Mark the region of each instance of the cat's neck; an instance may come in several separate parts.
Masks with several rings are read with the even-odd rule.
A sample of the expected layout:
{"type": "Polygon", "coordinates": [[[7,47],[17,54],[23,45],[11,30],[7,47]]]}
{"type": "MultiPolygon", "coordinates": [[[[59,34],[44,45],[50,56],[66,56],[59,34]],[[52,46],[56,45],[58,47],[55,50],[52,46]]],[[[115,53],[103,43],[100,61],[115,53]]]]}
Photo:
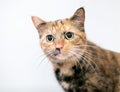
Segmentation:
{"type": "Polygon", "coordinates": [[[65,75],[70,76],[74,74],[76,72],[80,72],[84,71],[85,74],[85,71],[89,70],[89,72],[94,72],[94,66],[93,64],[91,68],[91,64],[88,63],[90,62],[85,61],[84,57],[83,59],[84,56],[83,54],[83,57],[80,58],[78,62],[68,61],[69,62],[57,63],[53,63],[53,67],[56,74],[56,71],[60,70],[62,75],[65,75]]]}
{"type": "MultiPolygon", "coordinates": [[[[88,70],[92,72],[93,72],[95,67],[94,63],[89,64],[91,63],[87,62],[90,61],[92,57],[92,55],[90,58],[88,57],[89,58],[85,57],[89,55],[87,54],[89,53],[85,53],[82,55],[83,56],[78,59],[80,60],[75,62],[73,61],[71,60],[73,59],[68,59],[63,62],[64,61],[57,63],[52,63],[53,65],[53,67],[55,71],[59,69],[60,69],[62,74],[67,75],[71,75],[74,73],[70,71],[73,69],[75,68],[73,67],[78,67],[82,70],[81,71],[84,69],[86,69],[86,72],[88,70]]],[[[100,48],[93,43],[89,41],[87,43],[88,46],[87,49],[92,49],[93,51],[95,45],[96,48],[100,48]]],[[[95,51],[94,55],[95,57],[95,53],[96,53],[95,51]]],[[[93,54],[92,52],[91,54],[93,54]]]]}

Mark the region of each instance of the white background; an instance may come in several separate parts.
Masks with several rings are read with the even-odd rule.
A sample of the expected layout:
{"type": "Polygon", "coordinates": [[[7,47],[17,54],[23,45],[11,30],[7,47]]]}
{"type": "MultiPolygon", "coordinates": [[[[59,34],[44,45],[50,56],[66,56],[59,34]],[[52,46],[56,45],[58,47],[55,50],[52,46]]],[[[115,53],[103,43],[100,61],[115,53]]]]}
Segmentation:
{"type": "Polygon", "coordinates": [[[39,46],[39,39],[37,31],[33,25],[31,20],[31,16],[34,15],[38,16],[47,21],[71,17],[76,10],[76,9],[82,6],[85,8],[86,12],[86,17],[85,26],[86,32],[88,39],[92,41],[105,48],[119,52],[120,52],[120,40],[119,42],[120,36],[120,0],[0,0],[0,92],[63,92],[62,88],[60,87],[55,78],[54,75],[52,68],[52,64],[46,59],[42,62],[41,62],[44,57],[45,56],[40,56],[43,54],[39,46]]]}

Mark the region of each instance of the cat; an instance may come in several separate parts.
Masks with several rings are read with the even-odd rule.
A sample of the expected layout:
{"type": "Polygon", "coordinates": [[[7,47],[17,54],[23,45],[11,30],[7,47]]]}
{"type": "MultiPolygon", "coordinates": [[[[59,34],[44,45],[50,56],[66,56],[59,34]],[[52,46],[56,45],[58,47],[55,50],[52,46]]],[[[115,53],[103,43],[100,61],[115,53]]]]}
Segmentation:
{"type": "Polygon", "coordinates": [[[85,9],[82,7],[78,9],[75,12],[72,17],[60,20],[57,20],[53,22],[47,22],[35,16],[32,16],[32,20],[34,25],[38,31],[39,34],[41,47],[46,56],[51,62],[52,63],[56,78],[62,87],[65,92],[120,92],[120,53],[119,53],[104,49],[97,45],[87,39],[84,26],[85,18],[85,9]]]}

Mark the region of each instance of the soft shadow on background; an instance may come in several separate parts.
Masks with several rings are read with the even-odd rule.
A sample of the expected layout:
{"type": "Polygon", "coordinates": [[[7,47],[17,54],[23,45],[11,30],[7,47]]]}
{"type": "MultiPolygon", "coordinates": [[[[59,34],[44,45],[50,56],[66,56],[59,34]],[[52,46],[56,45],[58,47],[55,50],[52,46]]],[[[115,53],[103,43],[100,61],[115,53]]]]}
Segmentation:
{"type": "Polygon", "coordinates": [[[0,0],[0,92],[63,92],[62,88],[60,87],[55,78],[53,72],[51,63],[46,59],[44,59],[45,56],[41,54],[43,54],[41,49],[40,48],[39,43],[39,39],[37,31],[33,25],[31,20],[31,16],[34,15],[38,16],[45,20],[52,21],[58,19],[69,18],[76,10],[78,8],[82,6],[85,8],[86,12],[85,31],[86,29],[87,36],[90,40],[105,48],[119,52],[120,52],[120,40],[119,42],[120,36],[120,0],[58,0],[4,0],[0,0]]]}

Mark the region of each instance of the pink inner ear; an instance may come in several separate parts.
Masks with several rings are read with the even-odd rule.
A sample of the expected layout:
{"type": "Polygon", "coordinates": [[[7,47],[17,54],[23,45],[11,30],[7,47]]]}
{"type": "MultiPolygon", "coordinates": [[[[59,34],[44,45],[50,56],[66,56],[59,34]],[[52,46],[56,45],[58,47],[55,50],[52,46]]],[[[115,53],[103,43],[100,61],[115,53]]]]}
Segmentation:
{"type": "Polygon", "coordinates": [[[32,16],[31,18],[32,18],[33,23],[36,28],[37,28],[38,25],[43,23],[47,23],[41,19],[40,18],[36,16],[32,16]]]}
{"type": "Polygon", "coordinates": [[[40,23],[40,19],[38,17],[34,16],[31,17],[34,25],[36,28],[40,23]]]}
{"type": "Polygon", "coordinates": [[[80,8],[76,11],[71,19],[74,21],[80,22],[84,22],[85,18],[85,11],[83,7],[80,8]]]}

